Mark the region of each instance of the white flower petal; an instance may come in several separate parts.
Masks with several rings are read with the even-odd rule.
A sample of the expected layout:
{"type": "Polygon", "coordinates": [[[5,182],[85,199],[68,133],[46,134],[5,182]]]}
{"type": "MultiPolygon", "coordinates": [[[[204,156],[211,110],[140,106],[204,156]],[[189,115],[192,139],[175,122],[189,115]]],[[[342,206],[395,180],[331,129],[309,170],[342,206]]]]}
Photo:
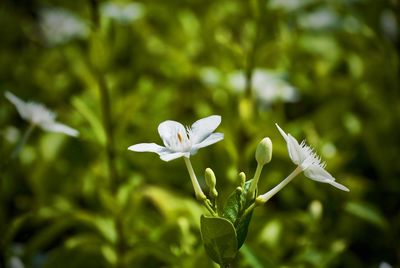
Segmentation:
{"type": "Polygon", "coordinates": [[[141,144],[136,144],[129,147],[128,146],[128,150],[134,151],[137,152],[153,152],[159,154],[159,155],[164,154],[167,149],[166,148],[155,143],[139,143],[141,144]]]}
{"type": "Polygon", "coordinates": [[[275,124],[278,129],[278,130],[288,144],[289,142],[288,135],[281,129],[277,123],[275,124]]]}
{"type": "Polygon", "coordinates": [[[9,101],[15,105],[18,111],[18,112],[23,119],[28,119],[29,117],[29,113],[27,110],[27,103],[22,100],[10,92],[6,91],[4,95],[9,101]]]}
{"type": "Polygon", "coordinates": [[[331,174],[321,167],[317,165],[314,164],[310,166],[304,171],[304,173],[308,178],[321,182],[330,184],[335,187],[341,190],[345,191],[349,191],[349,189],[343,185],[336,182],[334,177],[331,174]]]}
{"type": "Polygon", "coordinates": [[[77,137],[79,134],[79,132],[75,129],[63,124],[55,122],[46,122],[46,123],[39,124],[41,128],[47,131],[61,133],[63,133],[70,136],[77,137]]]}
{"type": "Polygon", "coordinates": [[[191,154],[195,154],[196,153],[198,149],[205,147],[218,142],[224,139],[224,134],[222,133],[213,133],[206,138],[206,139],[199,143],[194,145],[192,148],[191,154]]]}
{"type": "Polygon", "coordinates": [[[337,181],[329,181],[331,182],[326,182],[337,188],[344,191],[349,192],[350,190],[345,186],[336,182],[337,181]]]}
{"type": "Polygon", "coordinates": [[[306,169],[304,171],[305,176],[306,176],[311,179],[316,181],[323,182],[334,181],[335,179],[333,176],[324,169],[318,165],[312,164],[306,169]]]}
{"type": "Polygon", "coordinates": [[[193,144],[196,144],[201,142],[207,138],[219,125],[221,122],[221,116],[217,115],[213,115],[208,117],[207,117],[196,121],[196,122],[192,124],[190,134],[190,138],[193,144]]]}
{"type": "Polygon", "coordinates": [[[290,157],[292,160],[296,165],[300,165],[303,161],[305,158],[302,148],[299,144],[296,139],[289,134],[288,135],[288,141],[287,145],[290,157]]]}
{"type": "Polygon", "coordinates": [[[299,165],[304,159],[305,158],[301,147],[296,139],[289,134],[287,134],[280,128],[278,124],[275,124],[277,127],[280,133],[286,141],[289,154],[290,157],[294,164],[299,165]]]}
{"type": "Polygon", "coordinates": [[[169,120],[168,120],[159,124],[158,129],[159,134],[163,141],[165,146],[169,147],[169,141],[170,141],[177,138],[175,137],[178,133],[182,133],[186,134],[186,130],[184,126],[180,123],[175,121],[169,120]]]}
{"type": "Polygon", "coordinates": [[[183,156],[188,157],[189,157],[189,153],[185,152],[178,152],[176,153],[170,153],[161,155],[160,157],[163,161],[167,161],[167,162],[178,158],[183,156]]]}

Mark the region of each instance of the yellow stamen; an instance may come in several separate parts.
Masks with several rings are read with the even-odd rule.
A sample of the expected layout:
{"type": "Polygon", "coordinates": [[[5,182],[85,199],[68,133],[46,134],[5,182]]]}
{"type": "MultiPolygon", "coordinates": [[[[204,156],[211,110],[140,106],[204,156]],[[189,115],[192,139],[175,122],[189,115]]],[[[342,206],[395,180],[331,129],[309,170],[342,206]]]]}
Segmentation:
{"type": "Polygon", "coordinates": [[[177,136],[180,143],[182,142],[182,137],[180,133],[177,133],[177,136]]]}

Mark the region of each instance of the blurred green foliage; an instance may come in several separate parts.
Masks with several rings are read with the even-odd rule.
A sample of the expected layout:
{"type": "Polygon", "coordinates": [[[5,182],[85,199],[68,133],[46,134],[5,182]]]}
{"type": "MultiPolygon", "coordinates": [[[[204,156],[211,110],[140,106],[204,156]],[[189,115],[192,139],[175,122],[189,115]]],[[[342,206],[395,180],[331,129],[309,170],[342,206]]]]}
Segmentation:
{"type": "Polygon", "coordinates": [[[263,172],[259,187],[261,193],[271,188],[294,169],[287,154],[286,145],[274,126],[276,121],[297,139],[305,138],[328,163],[327,169],[342,183],[352,190],[348,194],[300,176],[263,207],[255,211],[246,242],[233,267],[383,267],[400,265],[400,151],[399,24],[400,4],[398,0],[268,0],[170,1],[154,0],[131,2],[127,1],[5,0],[0,3],[0,179],[0,267],[213,267],[201,243],[199,224],[201,214],[206,213],[196,201],[182,160],[165,163],[152,154],[138,154],[126,151],[129,145],[141,142],[161,141],[156,130],[160,122],[171,118],[189,124],[200,118],[219,113],[223,119],[219,131],[226,133],[224,141],[202,150],[191,159],[202,184],[205,167],[212,167],[217,177],[217,188],[223,201],[237,184],[237,174],[243,170],[250,177],[255,169],[254,151],[259,141],[268,135],[274,144],[273,158],[263,172]],[[77,139],[36,129],[17,159],[9,160],[10,154],[28,125],[19,116],[15,108],[2,95],[7,89],[23,99],[41,102],[58,113],[59,120],[79,130],[81,135],[77,139]],[[251,75],[257,70],[279,74],[279,85],[296,90],[297,99],[261,99],[269,85],[257,92],[251,75]],[[244,82],[239,90],[232,83],[231,75],[240,72],[244,82]]]}

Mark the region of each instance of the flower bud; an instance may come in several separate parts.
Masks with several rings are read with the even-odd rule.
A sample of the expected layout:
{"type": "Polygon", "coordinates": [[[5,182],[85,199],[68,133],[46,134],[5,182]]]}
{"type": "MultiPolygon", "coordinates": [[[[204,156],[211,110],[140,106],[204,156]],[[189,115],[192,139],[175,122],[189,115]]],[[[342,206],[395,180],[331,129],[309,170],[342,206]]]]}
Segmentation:
{"type": "Polygon", "coordinates": [[[245,184],[246,180],[246,176],[244,172],[240,172],[239,175],[239,183],[240,187],[241,187],[243,188],[245,184]]]}
{"type": "Polygon", "coordinates": [[[209,193],[212,198],[214,198],[218,197],[218,193],[216,189],[214,187],[211,191],[210,189],[210,193],[209,193]]]}
{"type": "Polygon", "coordinates": [[[258,144],[255,155],[256,160],[259,165],[264,165],[270,162],[272,157],[272,143],[270,138],[266,137],[258,144]]]}
{"type": "Polygon", "coordinates": [[[218,195],[218,193],[215,187],[216,185],[216,178],[214,173],[212,169],[208,168],[205,171],[205,181],[209,189],[209,194],[211,198],[216,198],[218,195]]]}
{"type": "Polygon", "coordinates": [[[207,168],[205,171],[205,181],[207,185],[210,188],[208,189],[212,189],[215,188],[216,184],[216,178],[214,173],[212,169],[211,168],[207,168]]]}

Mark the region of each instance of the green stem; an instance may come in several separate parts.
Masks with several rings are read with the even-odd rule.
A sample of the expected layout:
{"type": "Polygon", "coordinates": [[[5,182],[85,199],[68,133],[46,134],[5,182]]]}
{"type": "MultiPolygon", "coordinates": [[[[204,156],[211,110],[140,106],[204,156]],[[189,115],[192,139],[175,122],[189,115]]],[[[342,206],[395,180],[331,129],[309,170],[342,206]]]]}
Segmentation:
{"type": "Polygon", "coordinates": [[[195,192],[196,198],[197,199],[200,201],[206,200],[207,199],[200,186],[194,171],[190,160],[188,157],[183,157],[184,160],[190,176],[193,187],[195,192]]]}
{"type": "Polygon", "coordinates": [[[257,206],[265,203],[277,193],[291,181],[299,174],[303,171],[299,165],[297,168],[282,181],[272,189],[266,193],[257,197],[255,202],[250,205],[245,211],[242,216],[243,217],[244,217],[248,214],[257,206]]]}
{"type": "Polygon", "coordinates": [[[18,143],[17,147],[14,149],[11,155],[11,158],[13,158],[17,157],[20,152],[26,143],[33,131],[35,127],[35,125],[34,124],[30,124],[26,131],[25,130],[24,134],[18,143]]]}
{"type": "MultiPolygon", "coordinates": [[[[119,182],[119,178],[117,170],[113,127],[112,120],[111,103],[109,91],[106,79],[106,72],[94,64],[92,64],[93,71],[98,83],[101,104],[102,120],[103,125],[106,137],[106,144],[105,146],[110,187],[113,194],[116,195],[118,190],[119,182]]],[[[117,234],[117,241],[116,246],[117,258],[116,268],[125,268],[124,258],[127,248],[127,244],[124,238],[124,234],[123,221],[120,213],[116,213],[114,217],[114,221],[117,234]]],[[[95,34],[100,31],[99,0],[89,0],[91,11],[93,26],[93,31],[95,34]]]]}
{"type": "Polygon", "coordinates": [[[207,209],[213,216],[216,216],[216,213],[212,207],[210,200],[208,200],[206,196],[202,190],[200,186],[192,166],[190,159],[187,157],[183,157],[184,160],[193,186],[195,193],[196,199],[200,201],[207,209]]]}
{"type": "Polygon", "coordinates": [[[259,164],[257,164],[257,166],[254,177],[249,188],[248,193],[247,191],[247,196],[248,200],[253,199],[255,194],[255,191],[257,187],[260,176],[262,171],[263,165],[259,164]]]}
{"type": "MultiPolygon", "coordinates": [[[[116,157],[114,141],[114,137],[112,120],[111,103],[110,96],[104,71],[99,70],[96,66],[93,66],[94,71],[97,79],[99,89],[101,105],[102,117],[103,125],[106,137],[106,151],[107,163],[110,181],[112,192],[115,192],[118,188],[119,181],[118,176],[116,165],[116,157]]],[[[91,6],[92,14],[92,20],[94,27],[94,32],[98,32],[100,30],[100,26],[99,5],[98,0],[89,0],[91,6]]]]}
{"type": "Polygon", "coordinates": [[[258,199],[260,198],[263,202],[264,203],[268,201],[271,198],[291,181],[299,174],[302,172],[302,168],[299,166],[289,175],[281,182],[272,189],[266,193],[256,198],[258,199]]]}

